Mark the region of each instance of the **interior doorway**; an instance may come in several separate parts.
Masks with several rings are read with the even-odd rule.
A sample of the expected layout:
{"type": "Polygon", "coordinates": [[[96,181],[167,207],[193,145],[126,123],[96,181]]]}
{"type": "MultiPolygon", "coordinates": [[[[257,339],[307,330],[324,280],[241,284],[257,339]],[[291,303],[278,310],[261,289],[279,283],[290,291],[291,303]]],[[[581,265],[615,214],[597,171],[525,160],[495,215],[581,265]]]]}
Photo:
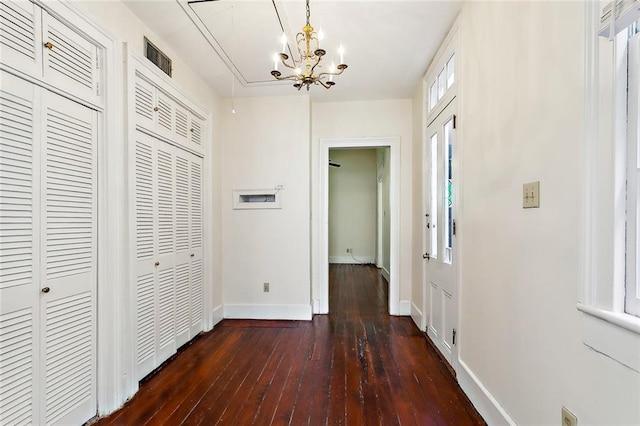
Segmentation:
{"type": "MultiPolygon", "coordinates": [[[[329,171],[330,149],[369,149],[388,148],[386,160],[388,164],[389,200],[389,244],[388,278],[389,286],[389,314],[394,315],[400,315],[398,257],[399,245],[399,138],[395,137],[386,138],[330,139],[321,139],[318,170],[320,174],[319,185],[319,216],[317,220],[319,244],[319,283],[313,297],[317,304],[314,309],[314,313],[328,313],[330,309],[329,298],[328,268],[329,264],[329,171]]],[[[352,247],[344,247],[345,253],[351,255],[345,250],[352,247]]]]}

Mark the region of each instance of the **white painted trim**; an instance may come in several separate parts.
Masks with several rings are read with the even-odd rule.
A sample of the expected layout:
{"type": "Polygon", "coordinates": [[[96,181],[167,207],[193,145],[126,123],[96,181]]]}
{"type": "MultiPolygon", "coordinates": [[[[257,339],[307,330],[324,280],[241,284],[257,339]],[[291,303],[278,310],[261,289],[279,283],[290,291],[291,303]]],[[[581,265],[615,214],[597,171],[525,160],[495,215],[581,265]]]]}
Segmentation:
{"type": "Polygon", "coordinates": [[[207,331],[211,330],[216,325],[224,319],[224,307],[223,305],[219,305],[212,309],[212,313],[211,318],[212,316],[211,326],[207,327],[207,331]]]}
{"type": "Polygon", "coordinates": [[[203,259],[209,259],[203,262],[203,308],[204,312],[203,327],[205,331],[211,330],[223,317],[223,310],[222,305],[215,305],[223,301],[214,299],[214,289],[216,285],[216,277],[215,270],[220,267],[216,264],[214,242],[219,241],[220,226],[215,226],[220,224],[220,209],[214,209],[214,190],[216,186],[215,159],[213,154],[214,138],[214,125],[213,114],[209,113],[206,117],[206,123],[205,136],[203,140],[204,155],[203,162],[203,173],[205,181],[203,187],[204,195],[203,230],[204,236],[203,259]]]}
{"type": "Polygon", "coordinates": [[[383,266],[380,271],[382,275],[389,284],[390,282],[390,274],[388,270],[383,266]]]}
{"type": "Polygon", "coordinates": [[[416,303],[411,302],[411,310],[410,315],[416,326],[420,331],[425,331],[423,324],[423,314],[419,307],[415,304],[416,303]]]}
{"type": "Polygon", "coordinates": [[[625,366],[640,373],[640,318],[626,314],[610,312],[587,305],[578,304],[578,309],[585,314],[582,319],[583,333],[583,340],[584,344],[596,351],[605,354],[625,366]]]}
{"type": "Polygon", "coordinates": [[[394,315],[400,315],[399,284],[400,202],[400,137],[390,137],[337,138],[325,139],[320,139],[318,161],[320,175],[318,196],[320,208],[318,217],[312,219],[312,226],[317,225],[320,233],[313,238],[320,241],[319,248],[319,277],[318,294],[312,294],[312,298],[320,300],[320,311],[315,313],[329,313],[329,299],[328,270],[325,266],[329,264],[328,253],[328,165],[330,148],[357,148],[390,147],[390,211],[391,215],[390,234],[390,252],[389,297],[389,314],[394,315]]]}
{"type": "Polygon", "coordinates": [[[399,314],[397,315],[404,316],[410,316],[411,314],[412,308],[412,304],[410,300],[400,300],[399,305],[399,314]]]}
{"type": "Polygon", "coordinates": [[[251,319],[274,320],[312,320],[312,312],[311,305],[302,304],[292,305],[241,304],[225,304],[223,309],[224,313],[224,318],[229,319],[251,319]]]}
{"type": "Polygon", "coordinates": [[[458,362],[458,368],[456,371],[458,383],[474,406],[488,425],[507,425],[514,426],[517,424],[507,413],[479,379],[466,364],[461,358],[458,362]]]}
{"type": "Polygon", "coordinates": [[[329,264],[375,264],[375,256],[355,256],[355,261],[353,256],[329,256],[329,264]]]}

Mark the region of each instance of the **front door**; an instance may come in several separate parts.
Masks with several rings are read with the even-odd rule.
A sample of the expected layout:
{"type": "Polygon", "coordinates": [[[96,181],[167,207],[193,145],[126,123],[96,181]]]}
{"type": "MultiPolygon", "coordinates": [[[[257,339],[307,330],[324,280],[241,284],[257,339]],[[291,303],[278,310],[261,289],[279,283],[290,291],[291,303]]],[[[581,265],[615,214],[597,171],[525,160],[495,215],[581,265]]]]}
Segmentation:
{"type": "Polygon", "coordinates": [[[454,157],[456,151],[455,140],[455,127],[456,99],[454,98],[428,125],[424,160],[426,201],[425,206],[424,256],[426,263],[426,280],[424,288],[424,308],[427,334],[448,361],[453,363],[455,350],[455,331],[457,319],[457,289],[456,280],[457,274],[455,242],[456,236],[456,218],[457,180],[454,157]]]}

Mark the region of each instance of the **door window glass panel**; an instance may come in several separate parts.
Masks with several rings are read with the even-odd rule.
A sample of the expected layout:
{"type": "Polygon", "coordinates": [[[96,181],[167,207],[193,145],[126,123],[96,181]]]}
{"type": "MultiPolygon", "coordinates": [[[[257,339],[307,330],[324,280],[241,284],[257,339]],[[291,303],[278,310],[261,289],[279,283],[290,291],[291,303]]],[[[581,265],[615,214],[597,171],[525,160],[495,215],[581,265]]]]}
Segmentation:
{"type": "Polygon", "coordinates": [[[449,119],[444,126],[444,138],[443,143],[444,165],[443,194],[444,198],[443,203],[444,228],[443,236],[444,240],[443,245],[444,250],[443,255],[443,261],[451,263],[452,259],[453,225],[453,219],[452,214],[454,198],[453,187],[452,158],[453,160],[453,119],[449,119]]]}
{"type": "Polygon", "coordinates": [[[430,200],[429,204],[430,242],[430,253],[432,258],[438,258],[438,253],[437,222],[437,210],[438,202],[437,191],[438,187],[437,178],[437,167],[438,163],[437,158],[438,141],[437,134],[435,134],[431,137],[430,158],[430,200]]]}
{"type": "Polygon", "coordinates": [[[440,100],[444,95],[446,90],[446,80],[445,71],[443,68],[442,70],[439,74],[437,79],[438,91],[438,98],[436,99],[440,100]]]}
{"type": "Polygon", "coordinates": [[[429,90],[429,109],[431,109],[436,105],[437,101],[437,82],[434,81],[429,90]]]}
{"type": "Polygon", "coordinates": [[[455,55],[453,55],[449,60],[446,65],[447,80],[447,84],[446,85],[447,89],[451,87],[455,81],[455,73],[454,69],[455,65],[455,55]]]}

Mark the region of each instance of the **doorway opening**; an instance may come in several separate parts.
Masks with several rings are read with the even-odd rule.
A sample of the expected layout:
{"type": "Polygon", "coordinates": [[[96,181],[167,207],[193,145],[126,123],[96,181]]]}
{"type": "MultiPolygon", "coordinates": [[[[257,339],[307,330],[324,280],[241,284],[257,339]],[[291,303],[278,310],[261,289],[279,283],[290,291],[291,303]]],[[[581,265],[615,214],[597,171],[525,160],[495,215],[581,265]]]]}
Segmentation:
{"type": "MultiPolygon", "coordinates": [[[[385,138],[339,139],[320,139],[319,169],[320,173],[320,209],[318,221],[320,245],[319,266],[319,283],[317,293],[313,295],[313,299],[318,302],[314,306],[314,313],[328,313],[330,308],[329,303],[329,263],[358,263],[381,264],[389,285],[388,296],[388,310],[391,315],[400,315],[398,258],[399,246],[399,137],[385,138]],[[344,151],[346,156],[358,150],[369,153],[355,155],[368,157],[369,162],[375,160],[375,170],[371,171],[371,192],[365,197],[371,209],[366,220],[357,215],[345,214],[350,220],[332,229],[330,225],[330,174],[334,168],[336,173],[344,173],[338,178],[338,184],[349,171],[345,162],[338,161],[344,151]],[[378,195],[380,183],[378,177],[380,173],[386,173],[386,178],[382,179],[383,193],[386,179],[388,204],[387,211],[381,214],[382,225],[378,220],[378,195]],[[350,236],[352,230],[344,231],[345,226],[355,228],[361,225],[360,221],[368,223],[365,228],[371,228],[371,233],[364,238],[350,236]],[[342,167],[338,168],[329,165],[330,159],[334,164],[338,163],[342,167]],[[385,251],[385,220],[387,225],[385,251]],[[378,239],[380,226],[384,230],[378,239]],[[330,239],[330,231],[334,237],[330,239]]],[[[358,201],[349,198],[348,190],[339,199],[347,199],[346,203],[352,205],[358,201]]],[[[343,210],[344,205],[337,207],[334,202],[333,208],[343,210]]]]}
{"type": "Polygon", "coordinates": [[[329,271],[329,291],[330,303],[335,309],[336,294],[340,289],[332,285],[332,272],[338,270],[355,272],[360,268],[375,271],[381,276],[379,281],[385,288],[384,312],[388,312],[389,252],[389,147],[377,148],[334,148],[329,150],[329,212],[328,217],[329,271]],[[349,265],[349,268],[335,268],[339,265],[349,265]]]}

